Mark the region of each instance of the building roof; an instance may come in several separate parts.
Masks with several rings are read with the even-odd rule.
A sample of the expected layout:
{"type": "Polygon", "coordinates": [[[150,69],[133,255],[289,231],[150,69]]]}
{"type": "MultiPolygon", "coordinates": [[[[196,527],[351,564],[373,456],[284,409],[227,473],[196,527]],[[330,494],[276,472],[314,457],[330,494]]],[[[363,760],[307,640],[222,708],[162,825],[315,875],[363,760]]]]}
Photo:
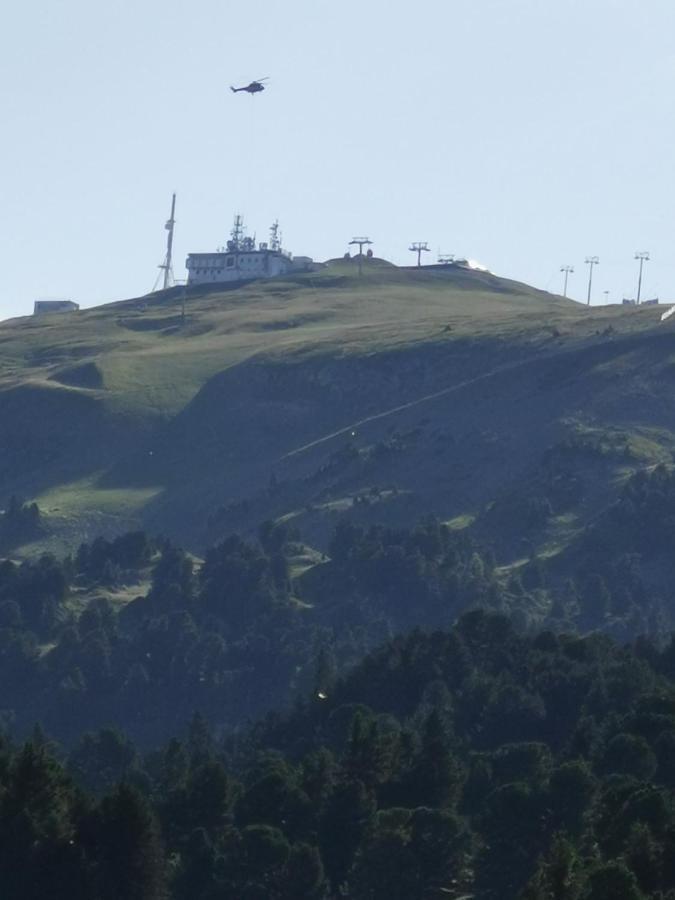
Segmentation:
{"type": "Polygon", "coordinates": [[[209,252],[188,252],[188,258],[223,256],[236,255],[276,255],[288,257],[289,253],[283,250],[274,250],[267,248],[262,249],[256,249],[246,250],[242,249],[236,250],[223,249],[209,252]]]}

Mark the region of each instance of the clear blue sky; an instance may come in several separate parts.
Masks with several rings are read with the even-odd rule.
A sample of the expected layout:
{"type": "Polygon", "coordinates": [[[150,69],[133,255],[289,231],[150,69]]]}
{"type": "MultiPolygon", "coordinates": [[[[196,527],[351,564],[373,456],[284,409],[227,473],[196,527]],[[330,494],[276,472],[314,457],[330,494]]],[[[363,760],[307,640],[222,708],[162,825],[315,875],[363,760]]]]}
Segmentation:
{"type": "Polygon", "coordinates": [[[594,276],[595,302],[635,295],[635,250],[650,250],[643,295],[675,300],[672,216],[675,212],[675,3],[671,0],[432,0],[417,5],[398,0],[258,0],[241,4],[226,0],[114,0],[23,0],[4,9],[0,83],[3,140],[0,144],[0,318],[29,312],[36,297],[70,297],[86,306],[145,293],[152,287],[163,252],[171,191],[177,190],[176,275],[181,276],[186,252],[209,250],[225,241],[236,210],[260,236],[278,215],[289,250],[319,258],[341,255],[353,234],[370,234],[376,254],[410,264],[409,242],[426,239],[432,249],[474,257],[496,272],[552,290],[562,289],[561,263],[575,264],[569,293],[585,300],[586,254],[601,257],[594,276]],[[227,86],[270,75],[269,89],[259,96],[233,95],[227,86]]]}

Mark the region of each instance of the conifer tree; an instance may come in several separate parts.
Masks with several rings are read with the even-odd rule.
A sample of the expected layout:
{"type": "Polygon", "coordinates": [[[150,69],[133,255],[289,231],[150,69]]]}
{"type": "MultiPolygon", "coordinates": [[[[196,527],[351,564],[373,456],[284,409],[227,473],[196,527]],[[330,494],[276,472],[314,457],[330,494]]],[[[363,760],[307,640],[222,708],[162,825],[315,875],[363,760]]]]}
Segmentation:
{"type": "Polygon", "coordinates": [[[148,803],[135,789],[123,784],[101,802],[98,820],[98,850],[97,884],[101,900],[164,900],[167,896],[167,867],[156,819],[148,803]]]}

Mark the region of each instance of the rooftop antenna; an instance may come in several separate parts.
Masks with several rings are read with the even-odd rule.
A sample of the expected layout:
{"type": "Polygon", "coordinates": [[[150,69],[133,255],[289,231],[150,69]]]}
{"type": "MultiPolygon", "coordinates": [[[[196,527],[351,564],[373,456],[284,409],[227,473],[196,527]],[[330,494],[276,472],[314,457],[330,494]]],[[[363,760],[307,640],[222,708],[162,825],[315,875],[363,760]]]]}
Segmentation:
{"type": "Polygon", "coordinates": [[[172,250],[175,222],[175,213],[176,193],[174,192],[172,196],[171,212],[170,217],[166,223],[164,228],[168,231],[167,240],[167,249],[164,261],[158,268],[163,271],[163,289],[165,290],[170,287],[173,282],[172,257],[172,250]]]}
{"type": "Polygon", "coordinates": [[[231,240],[234,250],[239,250],[241,246],[244,236],[244,228],[243,217],[239,214],[235,215],[233,227],[231,231],[231,240]]]}
{"type": "Polygon", "coordinates": [[[358,264],[359,275],[363,274],[362,273],[363,247],[367,245],[371,245],[373,242],[367,237],[360,236],[362,237],[354,237],[349,243],[349,245],[359,245],[358,264]]]}
{"type": "Polygon", "coordinates": [[[642,279],[644,262],[650,260],[650,255],[648,251],[639,251],[635,253],[635,259],[639,261],[639,272],[637,292],[636,301],[636,305],[640,305],[642,279]]]}
{"type": "Polygon", "coordinates": [[[421,254],[424,252],[429,252],[428,242],[413,242],[409,248],[411,252],[417,252],[417,267],[421,267],[421,254]]]}
{"type": "Polygon", "coordinates": [[[560,267],[560,271],[564,273],[564,282],[563,297],[567,298],[567,293],[568,279],[569,275],[574,273],[574,267],[570,265],[564,265],[560,267]]]}
{"type": "Polygon", "coordinates": [[[593,271],[593,267],[599,264],[599,256],[591,256],[585,258],[585,264],[589,264],[589,279],[588,284],[587,303],[590,307],[591,299],[592,279],[593,271]]]}
{"type": "Polygon", "coordinates": [[[270,228],[270,243],[269,243],[271,251],[278,252],[281,248],[281,242],[278,219],[277,218],[270,228]]]}

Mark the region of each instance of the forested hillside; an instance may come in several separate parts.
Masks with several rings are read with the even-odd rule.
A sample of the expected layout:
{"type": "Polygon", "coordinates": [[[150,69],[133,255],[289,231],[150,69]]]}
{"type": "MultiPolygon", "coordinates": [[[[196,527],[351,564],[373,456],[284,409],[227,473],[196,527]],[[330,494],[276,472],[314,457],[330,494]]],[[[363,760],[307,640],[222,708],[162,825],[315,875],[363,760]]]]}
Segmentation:
{"type": "Polygon", "coordinates": [[[617,900],[675,900],[675,468],[675,409],[670,394],[675,335],[651,310],[589,309],[483,272],[405,272],[372,260],[361,279],[348,261],[311,276],[214,292],[171,292],[46,322],[20,320],[0,327],[0,677],[0,886],[11,900],[393,900],[617,900]]]}
{"type": "MultiPolygon", "coordinates": [[[[145,746],[170,738],[198,710],[219,730],[237,728],[269,711],[289,708],[357,664],[365,654],[394,636],[418,629],[450,628],[465,610],[480,609],[504,614],[525,634],[544,629],[570,633],[605,632],[624,642],[646,635],[660,643],[675,625],[672,600],[675,503],[675,473],[663,467],[630,478],[617,501],[562,554],[549,559],[532,553],[521,565],[500,567],[491,546],[431,518],[401,529],[340,523],[323,555],[310,550],[290,524],[265,522],[256,541],[232,535],[196,559],[165,539],[152,541],[142,531],[81,545],[74,556],[60,559],[46,554],[32,561],[0,563],[0,670],[4,721],[20,736],[38,722],[59,739],[71,743],[84,730],[116,723],[145,746]]],[[[20,522],[31,513],[15,513],[20,522]]]]}
{"type": "Polygon", "coordinates": [[[464,897],[534,900],[644,900],[675,896],[675,667],[672,641],[662,651],[645,639],[624,650],[605,637],[518,636],[504,617],[479,611],[465,615],[452,630],[398,638],[367,659],[346,678],[324,686],[286,718],[274,717],[249,733],[218,740],[201,717],[163,748],[142,755],[120,732],[108,729],[84,735],[66,755],[39,731],[21,748],[3,742],[0,758],[0,878],[9,897],[63,900],[106,898],[205,900],[235,896],[244,900],[464,897]]]}

